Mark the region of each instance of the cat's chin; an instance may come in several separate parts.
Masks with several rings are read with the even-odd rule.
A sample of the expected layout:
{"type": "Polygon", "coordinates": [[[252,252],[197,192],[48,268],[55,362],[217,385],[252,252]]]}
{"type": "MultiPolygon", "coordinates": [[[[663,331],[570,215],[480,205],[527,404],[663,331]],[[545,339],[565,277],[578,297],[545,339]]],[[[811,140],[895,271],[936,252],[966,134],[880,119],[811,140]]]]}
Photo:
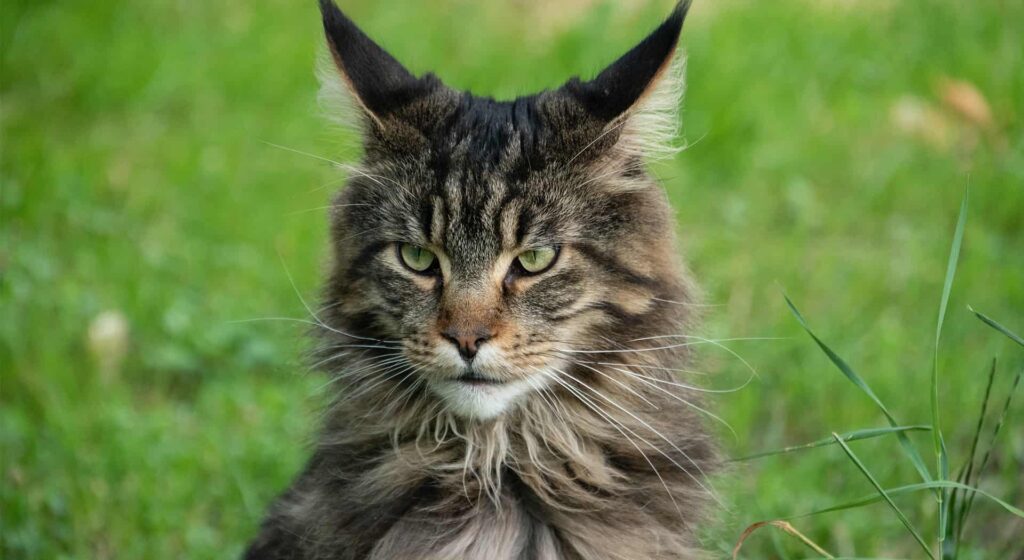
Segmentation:
{"type": "Polygon", "coordinates": [[[531,385],[524,380],[499,383],[485,383],[459,379],[435,381],[430,382],[430,388],[444,403],[449,411],[460,417],[477,420],[488,420],[498,417],[507,410],[518,400],[526,396],[531,390],[531,385]]]}

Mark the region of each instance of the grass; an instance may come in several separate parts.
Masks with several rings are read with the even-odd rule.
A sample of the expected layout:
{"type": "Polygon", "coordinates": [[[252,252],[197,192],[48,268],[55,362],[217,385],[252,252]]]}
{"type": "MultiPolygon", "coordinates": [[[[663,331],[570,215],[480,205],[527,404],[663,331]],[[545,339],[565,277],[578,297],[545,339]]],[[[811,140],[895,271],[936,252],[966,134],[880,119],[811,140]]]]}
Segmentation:
{"type": "MultiPolygon", "coordinates": [[[[351,138],[341,138],[317,116],[312,63],[321,41],[313,4],[111,0],[77,3],[7,0],[0,16],[0,471],[0,555],[6,558],[221,557],[237,554],[258,523],[264,507],[299,468],[316,419],[323,380],[302,373],[302,326],[251,319],[305,314],[285,270],[305,297],[315,293],[325,251],[324,204],[341,179],[323,162],[269,146],[267,142],[319,155],[352,158],[351,138]],[[108,309],[125,317],[130,341],[121,364],[98,364],[89,349],[88,328],[108,309]]],[[[1024,361],[1017,343],[980,323],[967,303],[1008,332],[1024,332],[1024,113],[1024,38],[1010,22],[1024,20],[1024,5],[1017,1],[839,2],[697,1],[684,32],[689,78],[684,117],[689,150],[658,168],[675,205],[686,256],[708,294],[704,336],[777,338],[729,344],[761,373],[755,383],[714,403],[739,436],[722,433],[728,454],[739,456],[814,440],[830,433],[879,426],[879,410],[807,342],[779,294],[780,284],[871,389],[905,427],[931,423],[938,410],[950,458],[970,451],[992,358],[999,357],[992,394],[1006,392],[1024,361]],[[972,199],[955,283],[950,286],[940,354],[927,341],[935,332],[954,210],[969,181],[972,199]],[[949,79],[972,84],[986,99],[991,119],[965,111],[949,79]],[[940,374],[935,408],[930,392],[936,366],[940,374]]],[[[352,0],[343,7],[415,71],[436,70],[449,84],[503,97],[557,84],[573,73],[591,74],[626,48],[670,9],[664,2],[476,4],[456,0],[380,3],[352,0]]],[[[833,445],[741,464],[717,486],[732,505],[708,539],[725,557],[747,525],[860,500],[875,489],[833,445]]],[[[923,552],[901,524],[875,504],[791,520],[807,538],[839,556],[919,558],[923,552]]],[[[846,442],[927,541],[939,527],[934,486],[891,491],[921,474],[904,458],[900,438],[889,435],[846,442]]],[[[1019,401],[1010,404],[994,447],[965,483],[1018,505],[1024,501],[1019,401]]],[[[986,498],[973,503],[959,558],[1011,557],[1022,523],[986,498]]],[[[743,547],[744,558],[806,558],[804,544],[774,533],[755,533],[743,547]]],[[[700,364],[720,387],[745,378],[743,366],[727,355],[708,352],[700,364]]],[[[913,445],[934,447],[932,435],[921,430],[897,432],[913,445]]]]}
{"type": "MultiPolygon", "coordinates": [[[[891,508],[907,531],[921,547],[925,555],[931,559],[955,560],[959,557],[965,526],[975,497],[980,494],[1001,505],[1004,510],[1024,519],[1024,511],[964,483],[976,482],[987,465],[987,459],[1002,426],[1024,369],[1018,372],[1007,394],[1003,411],[998,418],[988,447],[977,472],[974,467],[978,441],[985,424],[997,362],[993,359],[980,412],[973,435],[967,460],[959,471],[955,481],[950,480],[948,452],[939,418],[939,375],[937,363],[933,367],[930,387],[932,424],[928,426],[898,426],[892,414],[861,376],[856,373],[846,361],[814,334],[796,306],[786,297],[786,302],[799,323],[839,370],[876,405],[890,423],[890,428],[856,430],[842,435],[832,431],[832,443],[825,439],[803,445],[786,447],[781,450],[757,453],[737,460],[746,460],[799,451],[836,443],[864,475],[878,494],[891,508]],[[883,488],[875,477],[848,445],[848,441],[890,435],[896,436],[902,449],[923,480],[920,484],[900,487],[890,492],[883,488]],[[937,505],[935,513],[938,523],[935,539],[938,557],[913,524],[891,498],[891,492],[930,489],[935,493],[937,505]],[[924,464],[915,446],[906,436],[907,432],[922,429],[931,431],[936,453],[936,471],[932,474],[924,464]]],[[[942,328],[962,244],[967,215],[968,199],[965,192],[952,244],[938,315],[934,356],[937,362],[942,328]]],[[[829,558],[834,558],[785,521],[781,519],[754,523],[743,532],[733,551],[733,559],[737,558],[739,550],[755,529],[767,526],[776,526],[795,536],[829,558]]],[[[992,319],[976,313],[983,322],[1024,348],[1024,342],[1020,337],[992,319]]],[[[802,517],[868,505],[876,500],[871,499],[815,511],[802,517]]]]}

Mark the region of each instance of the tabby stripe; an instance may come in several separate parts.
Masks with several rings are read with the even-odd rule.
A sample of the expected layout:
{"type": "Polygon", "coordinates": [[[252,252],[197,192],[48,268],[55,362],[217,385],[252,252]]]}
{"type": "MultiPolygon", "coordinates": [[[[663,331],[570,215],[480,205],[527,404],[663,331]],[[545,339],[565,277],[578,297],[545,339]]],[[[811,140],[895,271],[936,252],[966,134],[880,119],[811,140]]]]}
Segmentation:
{"type": "Polygon", "coordinates": [[[513,200],[517,200],[516,196],[511,189],[506,188],[504,191],[500,200],[496,206],[492,216],[492,231],[497,232],[499,235],[503,245],[511,236],[506,235],[503,226],[505,212],[509,207],[513,200]]]}
{"type": "Polygon", "coordinates": [[[554,314],[545,318],[548,320],[554,322],[564,322],[577,317],[583,314],[596,309],[600,309],[598,302],[591,302],[579,308],[560,314],[554,314]]]}
{"type": "Polygon", "coordinates": [[[630,283],[642,286],[656,289],[661,287],[660,282],[656,279],[644,276],[633,271],[623,265],[608,255],[599,251],[591,245],[584,243],[573,244],[573,247],[586,257],[623,280],[630,283]]]}
{"type": "Polygon", "coordinates": [[[515,237],[517,244],[522,245],[532,221],[534,217],[532,210],[524,205],[519,214],[515,233],[515,237]]]}
{"type": "Polygon", "coordinates": [[[420,224],[425,240],[430,241],[432,238],[432,231],[434,212],[433,202],[431,198],[427,198],[420,206],[420,214],[419,218],[420,224]]]}
{"type": "Polygon", "coordinates": [[[350,281],[361,277],[364,269],[361,265],[367,262],[384,249],[388,247],[391,243],[383,241],[378,241],[370,243],[362,248],[353,260],[356,265],[348,268],[345,272],[346,276],[350,281]]]}

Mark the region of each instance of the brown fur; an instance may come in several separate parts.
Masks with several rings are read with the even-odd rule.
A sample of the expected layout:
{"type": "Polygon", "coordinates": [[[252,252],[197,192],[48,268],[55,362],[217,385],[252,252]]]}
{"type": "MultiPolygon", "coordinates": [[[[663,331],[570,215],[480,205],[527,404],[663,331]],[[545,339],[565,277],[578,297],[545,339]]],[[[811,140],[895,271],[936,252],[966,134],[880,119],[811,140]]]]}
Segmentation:
{"type": "Polygon", "coordinates": [[[678,381],[697,337],[690,337],[695,290],[678,258],[672,213],[663,190],[646,172],[638,155],[658,152],[680,90],[668,71],[685,6],[632,52],[592,81],[506,103],[458,94],[431,78],[413,78],[327,3],[325,24],[342,81],[361,107],[366,154],[339,195],[332,216],[333,262],[319,313],[317,366],[332,375],[336,394],[311,461],[273,507],[247,558],[360,559],[673,559],[701,557],[696,536],[712,493],[706,475],[717,466],[713,443],[702,426],[699,390],[678,381]],[[462,363],[444,338],[450,330],[486,333],[486,354],[462,363]],[[516,256],[526,249],[551,246],[560,248],[552,268],[534,276],[516,271],[516,256]],[[409,242],[437,253],[437,272],[422,275],[403,267],[396,247],[409,242]],[[468,390],[455,378],[470,367],[494,381],[494,392],[468,390]],[[413,92],[394,104],[386,91],[413,92]]]}

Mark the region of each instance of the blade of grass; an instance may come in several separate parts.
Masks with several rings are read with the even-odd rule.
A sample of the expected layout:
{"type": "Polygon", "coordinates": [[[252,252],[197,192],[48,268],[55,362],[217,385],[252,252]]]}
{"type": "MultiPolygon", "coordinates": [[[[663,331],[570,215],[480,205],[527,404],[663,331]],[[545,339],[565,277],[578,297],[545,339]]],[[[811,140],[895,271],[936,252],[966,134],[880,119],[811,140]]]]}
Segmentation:
{"type": "Polygon", "coordinates": [[[840,437],[837,433],[833,433],[834,438],[851,460],[870,482],[895,513],[902,523],[912,535],[929,557],[934,560],[935,558],[934,554],[918,532],[913,526],[905,515],[893,501],[887,492],[882,487],[846,443],[840,437]]]}
{"type": "MultiPolygon", "coordinates": [[[[1013,398],[1020,383],[1024,368],[1022,368],[1016,375],[1005,400],[1003,408],[994,427],[992,435],[987,449],[977,470],[975,480],[979,480],[981,474],[987,465],[997,438],[1007,415],[1013,398]]],[[[965,510],[962,514],[965,524],[973,505],[974,499],[977,493],[981,493],[981,491],[972,489],[969,495],[965,496],[966,501],[965,510]]]]}
{"type": "MultiPolygon", "coordinates": [[[[957,480],[964,484],[971,485],[977,448],[984,425],[984,420],[986,416],[997,365],[997,360],[993,357],[991,364],[974,434],[967,459],[962,468],[957,480]]],[[[955,537],[957,550],[962,537],[963,527],[966,516],[966,501],[960,500],[959,510],[952,505],[949,511],[955,515],[954,531],[951,536],[955,537]]],[[[951,495],[951,500],[955,502],[961,490],[955,488],[951,495]]]]}
{"type": "MultiPolygon", "coordinates": [[[[951,481],[932,481],[902,486],[885,490],[889,496],[896,496],[926,490],[933,490],[937,488],[957,488],[977,494],[993,501],[1010,513],[1024,520],[1024,510],[1014,506],[978,488],[951,481]]],[[[788,520],[798,519],[811,516],[857,508],[880,502],[884,499],[879,494],[874,494],[851,501],[784,518],[788,520]]]]}
{"type": "MultiPolygon", "coordinates": [[[[957,556],[956,551],[959,543],[956,538],[956,534],[957,508],[963,506],[963,502],[958,493],[958,489],[953,489],[948,495],[945,504],[944,502],[946,519],[949,520],[946,526],[946,533],[940,545],[940,554],[943,560],[954,560],[957,556]]],[[[963,468],[961,468],[957,475],[957,481],[960,481],[963,474],[963,468]]]]}
{"type": "MultiPolygon", "coordinates": [[[[956,560],[952,555],[953,551],[946,539],[946,534],[948,530],[948,526],[951,515],[946,506],[949,499],[950,489],[942,489],[938,492],[937,505],[939,517],[937,540],[939,544],[939,552],[942,560],[956,560]]],[[[938,466],[941,480],[949,480],[949,471],[948,452],[944,438],[940,438],[940,449],[938,457],[938,466]]]]}
{"type": "MultiPolygon", "coordinates": [[[[863,429],[844,433],[839,436],[846,442],[878,437],[895,433],[915,431],[930,431],[932,426],[924,425],[913,425],[911,426],[903,426],[863,429]]],[[[761,452],[737,458],[730,459],[729,462],[741,462],[771,456],[831,445],[836,443],[833,437],[828,437],[801,445],[791,446],[776,450],[761,452]]]]}
{"type": "Polygon", "coordinates": [[[1019,345],[1024,346],[1024,338],[1011,331],[1006,327],[980,312],[975,310],[970,306],[967,308],[980,319],[991,327],[1000,332],[1015,342],[1019,345]]]}
{"type": "MultiPolygon", "coordinates": [[[[965,189],[948,261],[936,326],[931,385],[931,408],[933,445],[936,458],[937,477],[944,480],[948,479],[948,461],[940,421],[939,392],[939,347],[943,325],[961,248],[968,209],[968,191],[965,189]]],[[[943,502],[948,491],[942,490],[936,493],[938,503],[939,519],[938,539],[941,543],[945,539],[947,518],[943,502]]]]}
{"type": "MultiPolygon", "coordinates": [[[[873,401],[885,416],[891,426],[896,427],[901,426],[887,408],[863,379],[840,357],[834,351],[815,335],[799,311],[789,298],[784,293],[784,298],[791,311],[804,329],[842,373],[873,401]]],[[[916,448],[904,432],[896,432],[898,440],[905,453],[913,464],[923,480],[927,482],[933,480],[916,448]]]]}
{"type": "Polygon", "coordinates": [[[788,522],[781,520],[759,521],[747,527],[740,536],[732,552],[732,559],[737,560],[740,550],[747,539],[757,530],[763,527],[768,526],[777,528],[797,538],[804,544],[826,559],[832,559],[836,558],[800,532],[788,522]]]}

